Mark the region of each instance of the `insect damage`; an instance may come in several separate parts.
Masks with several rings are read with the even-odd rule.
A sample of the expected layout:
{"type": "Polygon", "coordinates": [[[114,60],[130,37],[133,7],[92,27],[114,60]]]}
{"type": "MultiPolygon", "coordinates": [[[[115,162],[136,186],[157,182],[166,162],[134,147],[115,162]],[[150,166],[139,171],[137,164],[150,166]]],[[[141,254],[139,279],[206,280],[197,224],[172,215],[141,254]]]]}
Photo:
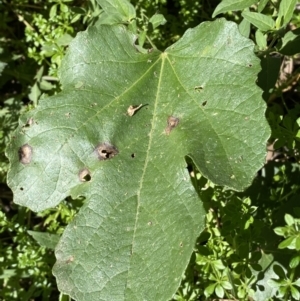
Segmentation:
{"type": "Polygon", "coordinates": [[[91,175],[90,171],[86,168],[82,169],[79,173],[79,180],[82,182],[86,182],[91,180],[91,175]]]}
{"type": "Polygon", "coordinates": [[[168,136],[172,130],[177,126],[179,122],[179,118],[173,116],[169,116],[167,120],[167,127],[165,128],[165,132],[168,136]]]}
{"type": "Polygon", "coordinates": [[[23,164],[29,164],[31,161],[32,157],[32,153],[33,151],[31,146],[27,144],[25,144],[19,148],[18,153],[19,157],[19,161],[23,164]]]}
{"type": "Polygon", "coordinates": [[[97,154],[99,160],[105,160],[113,158],[113,157],[119,153],[119,152],[116,147],[107,142],[105,142],[98,145],[95,150],[97,154]]]}

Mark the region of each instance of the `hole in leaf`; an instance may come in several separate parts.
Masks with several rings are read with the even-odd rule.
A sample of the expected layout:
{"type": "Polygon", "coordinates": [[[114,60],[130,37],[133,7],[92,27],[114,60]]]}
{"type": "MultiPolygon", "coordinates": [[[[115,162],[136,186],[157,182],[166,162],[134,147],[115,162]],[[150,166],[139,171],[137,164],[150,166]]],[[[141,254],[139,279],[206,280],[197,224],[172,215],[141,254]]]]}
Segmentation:
{"type": "Polygon", "coordinates": [[[177,126],[179,122],[179,118],[173,116],[169,116],[167,120],[167,126],[165,130],[166,134],[169,135],[172,130],[177,126]]]}
{"type": "Polygon", "coordinates": [[[31,127],[29,126],[33,125],[34,121],[32,117],[30,118],[29,118],[24,126],[26,128],[31,127]]]}
{"type": "Polygon", "coordinates": [[[79,173],[79,178],[81,182],[87,182],[91,180],[91,176],[90,171],[86,168],[82,169],[79,173]]]}
{"type": "Polygon", "coordinates": [[[113,157],[119,153],[116,147],[110,144],[110,143],[105,142],[100,144],[96,147],[96,149],[97,155],[100,161],[101,160],[105,160],[113,158],[113,157]]]}
{"type": "Polygon", "coordinates": [[[30,145],[26,144],[24,144],[24,145],[20,147],[18,152],[19,156],[19,159],[22,164],[29,164],[31,162],[32,156],[32,147],[30,145]]]}
{"type": "Polygon", "coordinates": [[[202,86],[195,86],[194,89],[195,91],[199,92],[204,89],[203,88],[202,86]]]}
{"type": "Polygon", "coordinates": [[[135,158],[135,153],[132,153],[131,156],[131,158],[135,158]]]}
{"type": "Polygon", "coordinates": [[[202,106],[205,106],[207,103],[207,101],[204,101],[202,104],[202,106]]]}

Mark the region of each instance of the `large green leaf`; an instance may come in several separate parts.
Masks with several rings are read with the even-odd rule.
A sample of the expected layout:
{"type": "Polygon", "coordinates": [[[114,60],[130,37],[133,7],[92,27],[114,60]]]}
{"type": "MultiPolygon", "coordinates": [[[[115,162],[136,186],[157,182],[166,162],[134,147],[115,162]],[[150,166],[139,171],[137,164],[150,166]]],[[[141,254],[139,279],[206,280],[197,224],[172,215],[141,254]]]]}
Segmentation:
{"type": "Polygon", "coordinates": [[[260,68],[259,61],[253,53],[253,43],[240,35],[237,26],[233,23],[221,19],[214,22],[208,22],[186,32],[182,39],[162,53],[156,50],[145,54],[138,52],[134,44],[135,36],[120,25],[91,27],[73,40],[61,70],[63,92],[56,96],[42,100],[38,108],[24,115],[7,151],[11,164],[8,182],[14,193],[16,202],[37,211],[57,205],[67,195],[87,197],[86,203],[72,223],[67,227],[56,249],[57,262],[54,268],[60,290],[78,300],[115,300],[146,301],[168,300],[176,290],[191,255],[194,243],[203,227],[204,212],[201,201],[190,180],[185,160],[186,155],[192,158],[202,174],[214,182],[240,190],[249,185],[256,172],[264,162],[266,141],[269,135],[269,129],[264,115],[265,109],[260,90],[255,83],[260,68]],[[136,112],[131,108],[142,105],[136,112]]]}

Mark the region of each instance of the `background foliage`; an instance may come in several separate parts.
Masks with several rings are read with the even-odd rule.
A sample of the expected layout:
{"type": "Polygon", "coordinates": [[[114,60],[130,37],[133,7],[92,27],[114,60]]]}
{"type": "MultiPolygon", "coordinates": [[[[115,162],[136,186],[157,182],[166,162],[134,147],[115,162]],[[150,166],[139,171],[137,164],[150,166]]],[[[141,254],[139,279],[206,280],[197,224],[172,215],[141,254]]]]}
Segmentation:
{"type": "MultiPolygon", "coordinates": [[[[241,193],[213,185],[200,175],[191,163],[191,175],[207,208],[206,229],[199,238],[189,266],[174,300],[201,300],[221,298],[247,300],[298,300],[300,296],[299,270],[300,250],[299,226],[300,222],[299,189],[299,64],[298,31],[300,19],[298,1],[255,1],[248,12],[249,5],[237,10],[220,6],[218,1],[164,1],[141,1],[131,1],[137,8],[140,28],[149,34],[158,48],[163,49],[180,38],[185,30],[207,20],[212,20],[213,13],[223,13],[226,18],[239,24],[241,33],[252,38],[256,45],[256,55],[261,58],[262,70],[257,82],[264,90],[264,98],[268,105],[267,117],[272,130],[272,135],[269,141],[267,163],[247,190],[241,193]],[[157,12],[163,14],[167,21],[165,25],[153,29],[148,19],[157,12]],[[294,7],[285,9],[281,7],[291,2],[294,7]]],[[[8,165],[4,153],[9,137],[16,126],[20,114],[36,106],[40,98],[57,93],[60,89],[57,77],[59,67],[68,45],[77,32],[94,23],[102,12],[96,1],[58,1],[21,0],[9,1],[1,0],[0,5],[0,62],[1,119],[0,136],[0,206],[0,300],[67,300],[66,296],[60,295],[51,272],[54,261],[53,248],[58,238],[84,201],[67,199],[56,208],[35,214],[24,208],[15,206],[12,202],[12,195],[5,182],[8,165]]]]}

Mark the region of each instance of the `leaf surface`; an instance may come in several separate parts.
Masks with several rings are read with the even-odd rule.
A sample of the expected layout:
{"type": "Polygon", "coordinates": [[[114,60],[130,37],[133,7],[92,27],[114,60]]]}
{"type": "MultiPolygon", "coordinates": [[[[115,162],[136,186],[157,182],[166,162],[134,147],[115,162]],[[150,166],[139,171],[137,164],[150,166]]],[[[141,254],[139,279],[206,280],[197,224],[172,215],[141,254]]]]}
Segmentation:
{"type": "Polygon", "coordinates": [[[280,3],[278,15],[278,19],[280,23],[282,22],[284,26],[288,24],[290,21],[293,15],[297,1],[298,0],[282,0],[280,3]]]}
{"type": "Polygon", "coordinates": [[[97,0],[98,3],[102,8],[105,14],[105,17],[110,19],[112,21],[113,18],[115,22],[124,22],[129,21],[137,16],[134,8],[132,4],[128,1],[126,0],[97,0]]]}
{"type": "Polygon", "coordinates": [[[262,31],[267,31],[275,28],[275,21],[270,16],[259,13],[246,11],[242,13],[242,15],[243,17],[255,26],[262,31]]]}
{"type": "Polygon", "coordinates": [[[237,26],[233,23],[221,19],[214,22],[208,22],[186,32],[182,39],[162,53],[156,50],[145,54],[138,52],[134,44],[135,37],[122,26],[103,26],[91,27],[73,40],[61,70],[62,93],[42,101],[37,109],[24,115],[7,151],[11,164],[8,181],[15,193],[15,202],[27,206],[36,211],[55,206],[68,195],[86,197],[86,203],[72,223],[67,227],[56,249],[57,262],[54,268],[60,290],[78,300],[102,300],[153,301],[170,299],[177,289],[192,252],[194,243],[203,227],[204,208],[190,180],[185,160],[186,155],[192,158],[202,174],[214,182],[240,190],[249,185],[253,177],[264,161],[266,140],[269,136],[269,129],[264,116],[265,106],[261,98],[261,91],[255,83],[260,61],[253,55],[253,43],[239,34],[237,26]]]}
{"type": "Polygon", "coordinates": [[[216,8],[212,16],[213,18],[219,14],[222,13],[229,11],[243,10],[244,9],[249,7],[258,1],[256,0],[223,0],[216,8]]]}

